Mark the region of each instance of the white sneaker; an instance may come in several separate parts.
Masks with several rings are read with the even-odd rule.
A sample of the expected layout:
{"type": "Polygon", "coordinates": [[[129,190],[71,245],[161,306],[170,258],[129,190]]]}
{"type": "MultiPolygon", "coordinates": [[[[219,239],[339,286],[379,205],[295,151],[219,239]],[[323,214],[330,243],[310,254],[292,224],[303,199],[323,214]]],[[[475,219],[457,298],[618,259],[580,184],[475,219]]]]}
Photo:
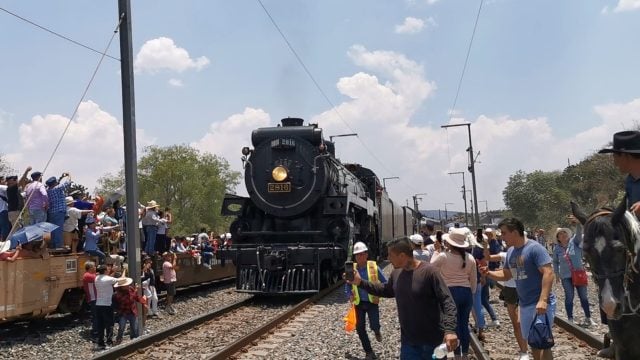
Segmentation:
{"type": "Polygon", "coordinates": [[[499,327],[501,325],[499,320],[495,319],[497,320],[493,320],[487,324],[487,327],[499,327]]]}
{"type": "Polygon", "coordinates": [[[519,358],[517,359],[522,360],[528,360],[530,359],[528,353],[522,352],[519,353],[519,358]]]}
{"type": "Polygon", "coordinates": [[[596,326],[597,324],[590,318],[585,318],[584,322],[582,324],[583,328],[584,327],[596,326]]]}

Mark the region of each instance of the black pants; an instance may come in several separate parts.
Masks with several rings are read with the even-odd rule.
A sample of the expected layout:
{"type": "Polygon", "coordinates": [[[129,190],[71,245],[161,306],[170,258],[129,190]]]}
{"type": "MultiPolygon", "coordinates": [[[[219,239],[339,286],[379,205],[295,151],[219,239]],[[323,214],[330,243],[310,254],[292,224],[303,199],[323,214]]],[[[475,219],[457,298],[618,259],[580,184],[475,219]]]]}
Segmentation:
{"type": "Polygon", "coordinates": [[[374,304],[367,301],[360,301],[360,303],[355,306],[356,312],[356,330],[364,350],[367,354],[373,351],[366,329],[366,321],[365,316],[369,316],[370,329],[376,333],[380,331],[379,312],[379,308],[378,304],[374,304]]]}
{"type": "Polygon", "coordinates": [[[114,314],[112,306],[95,306],[96,321],[98,341],[99,346],[105,346],[105,339],[104,334],[106,329],[106,343],[112,343],[113,336],[114,314]]]}

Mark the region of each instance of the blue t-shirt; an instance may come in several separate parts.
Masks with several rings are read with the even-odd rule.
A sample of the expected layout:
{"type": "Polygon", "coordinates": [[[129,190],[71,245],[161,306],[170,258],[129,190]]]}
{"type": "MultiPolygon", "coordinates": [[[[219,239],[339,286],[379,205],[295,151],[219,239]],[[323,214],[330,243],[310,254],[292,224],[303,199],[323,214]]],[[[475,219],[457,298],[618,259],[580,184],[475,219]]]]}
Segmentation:
{"type": "Polygon", "coordinates": [[[635,179],[630,175],[628,175],[625,180],[625,191],[627,199],[627,209],[632,205],[640,200],[640,179],[635,179]]]}
{"type": "Polygon", "coordinates": [[[510,247],[507,252],[507,260],[503,268],[510,270],[512,275],[516,282],[516,288],[518,295],[520,305],[524,306],[534,304],[539,300],[542,284],[542,274],[538,268],[552,263],[552,259],[546,250],[537,241],[526,240],[525,245],[519,248],[510,247]]]}

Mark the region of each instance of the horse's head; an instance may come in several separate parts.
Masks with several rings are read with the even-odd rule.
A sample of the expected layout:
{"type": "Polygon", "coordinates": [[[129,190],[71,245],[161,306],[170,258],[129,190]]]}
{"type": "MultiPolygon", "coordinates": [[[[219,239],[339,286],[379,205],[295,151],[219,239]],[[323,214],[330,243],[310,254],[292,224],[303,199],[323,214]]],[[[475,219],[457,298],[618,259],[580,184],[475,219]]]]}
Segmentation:
{"type": "Polygon", "coordinates": [[[624,301],[628,290],[627,285],[630,275],[637,275],[638,259],[635,255],[640,245],[640,224],[635,216],[626,210],[626,198],[616,209],[602,208],[595,211],[587,217],[576,204],[572,203],[572,211],[574,215],[584,226],[583,253],[591,268],[592,273],[600,290],[600,306],[610,319],[617,319],[625,312],[624,301]]]}

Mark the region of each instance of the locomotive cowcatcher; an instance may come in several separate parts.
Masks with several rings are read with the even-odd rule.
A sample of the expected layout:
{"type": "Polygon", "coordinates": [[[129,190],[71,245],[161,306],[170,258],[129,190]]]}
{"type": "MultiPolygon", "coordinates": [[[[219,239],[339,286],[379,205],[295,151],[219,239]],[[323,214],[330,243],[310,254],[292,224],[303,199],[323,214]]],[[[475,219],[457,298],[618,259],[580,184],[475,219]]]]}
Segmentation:
{"type": "Polygon", "coordinates": [[[361,241],[368,245],[370,258],[376,259],[386,256],[384,243],[394,238],[410,233],[415,223],[415,216],[410,208],[398,206],[388,198],[377,177],[371,170],[356,164],[342,164],[335,156],[335,144],[323,138],[322,129],[315,124],[303,125],[303,119],[287,118],[282,120],[282,126],[255,129],[252,134],[253,149],[243,147],[244,180],[249,197],[226,194],[222,207],[222,215],[236,216],[229,229],[234,238],[232,255],[236,268],[236,289],[241,292],[273,294],[311,293],[333,284],[341,277],[350,244],[361,241]]]}

